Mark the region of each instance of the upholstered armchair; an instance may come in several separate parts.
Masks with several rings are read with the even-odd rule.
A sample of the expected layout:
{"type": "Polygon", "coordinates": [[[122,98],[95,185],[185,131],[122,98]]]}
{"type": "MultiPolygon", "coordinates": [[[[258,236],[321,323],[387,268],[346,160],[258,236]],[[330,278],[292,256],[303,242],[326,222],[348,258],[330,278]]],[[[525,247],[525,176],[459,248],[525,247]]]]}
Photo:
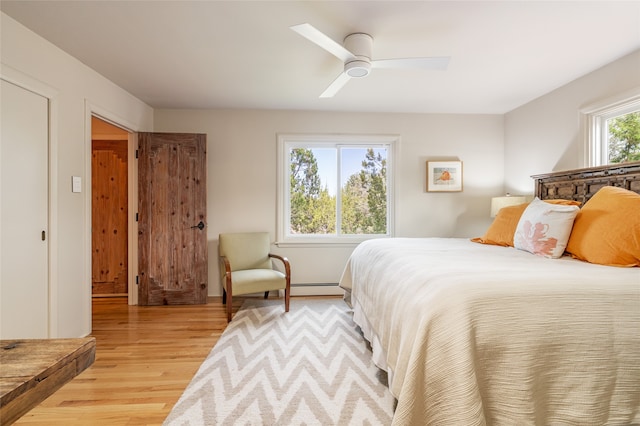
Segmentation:
{"type": "Polygon", "coordinates": [[[290,290],[290,265],[287,258],[270,253],[270,241],[268,232],[254,232],[250,233],[224,233],[219,235],[219,251],[221,282],[223,293],[223,304],[226,304],[227,320],[232,321],[232,306],[233,296],[247,294],[264,292],[264,299],[268,298],[269,291],[284,289],[285,312],[289,312],[290,290]],[[284,273],[274,269],[272,259],[276,259],[283,263],[284,273]]]}

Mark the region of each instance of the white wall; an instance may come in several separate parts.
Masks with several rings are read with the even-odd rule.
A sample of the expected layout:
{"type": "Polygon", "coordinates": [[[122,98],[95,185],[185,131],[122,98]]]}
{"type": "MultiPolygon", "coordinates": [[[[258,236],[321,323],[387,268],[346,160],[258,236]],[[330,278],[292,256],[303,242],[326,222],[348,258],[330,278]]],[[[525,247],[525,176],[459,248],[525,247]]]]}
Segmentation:
{"type": "MultiPolygon", "coordinates": [[[[276,134],[293,133],[399,134],[401,138],[396,165],[396,236],[414,236],[469,237],[482,235],[489,224],[490,198],[503,192],[503,119],[501,115],[374,114],[284,111],[212,110],[155,110],[154,131],[207,133],[209,274],[210,295],[219,295],[217,249],[218,234],[224,232],[266,230],[276,239],[276,134]],[[460,193],[426,193],[426,160],[457,159],[463,160],[464,191],[460,193]]],[[[353,248],[288,248],[276,248],[277,253],[286,255],[292,263],[293,284],[336,283],[353,248]]]]}
{"type": "Polygon", "coordinates": [[[517,194],[532,194],[531,175],[554,171],[569,170],[588,166],[583,160],[585,139],[580,110],[595,103],[635,89],[640,93],[640,50],[639,50],[582,77],[506,114],[504,122],[505,128],[505,184],[507,191],[517,194]]]}
{"type": "Polygon", "coordinates": [[[91,332],[90,221],[90,135],[87,128],[87,115],[92,109],[105,115],[109,118],[121,120],[133,130],[148,131],[153,129],[153,112],[151,108],[3,13],[0,23],[2,76],[16,83],[48,88],[47,93],[54,93],[51,129],[54,148],[51,180],[55,186],[51,192],[55,197],[50,203],[53,208],[50,214],[54,221],[50,229],[53,276],[50,276],[51,289],[52,337],[79,337],[91,332]],[[71,176],[81,176],[83,181],[83,193],[71,193],[71,176]]]}

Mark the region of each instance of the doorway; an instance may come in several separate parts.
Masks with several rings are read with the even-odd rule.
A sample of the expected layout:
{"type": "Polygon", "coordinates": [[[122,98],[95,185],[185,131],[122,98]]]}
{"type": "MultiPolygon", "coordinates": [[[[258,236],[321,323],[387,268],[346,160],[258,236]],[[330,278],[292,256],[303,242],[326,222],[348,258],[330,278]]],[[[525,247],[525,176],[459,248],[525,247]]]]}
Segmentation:
{"type": "Polygon", "coordinates": [[[92,297],[127,297],[129,290],[129,235],[131,231],[129,227],[129,132],[92,115],[91,120],[91,138],[92,142],[91,153],[91,230],[92,257],[91,262],[92,297]]]}

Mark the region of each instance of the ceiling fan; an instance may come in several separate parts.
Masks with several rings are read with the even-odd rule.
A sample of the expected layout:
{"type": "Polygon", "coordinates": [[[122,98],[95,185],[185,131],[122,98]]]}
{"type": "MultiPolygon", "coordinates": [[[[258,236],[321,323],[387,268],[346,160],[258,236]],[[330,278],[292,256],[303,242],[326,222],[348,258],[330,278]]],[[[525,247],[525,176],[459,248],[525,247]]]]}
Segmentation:
{"type": "Polygon", "coordinates": [[[373,39],[371,35],[364,33],[353,33],[346,36],[344,40],[344,47],[308,23],[304,23],[289,27],[294,31],[331,53],[343,61],[344,65],[344,70],[319,97],[324,98],[332,97],[352,78],[359,78],[366,77],[370,72],[372,68],[414,68],[434,70],[446,70],[450,57],[429,57],[382,59],[372,60],[372,51],[373,39]]]}

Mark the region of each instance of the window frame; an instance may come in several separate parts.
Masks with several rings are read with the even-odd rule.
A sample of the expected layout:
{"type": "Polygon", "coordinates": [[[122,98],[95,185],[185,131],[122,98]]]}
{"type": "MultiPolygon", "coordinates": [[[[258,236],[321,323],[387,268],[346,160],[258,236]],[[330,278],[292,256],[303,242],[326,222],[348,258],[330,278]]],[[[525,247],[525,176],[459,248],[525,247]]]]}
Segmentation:
{"type": "MultiPolygon", "coordinates": [[[[364,134],[277,134],[277,211],[276,244],[280,247],[305,246],[354,246],[367,239],[393,237],[395,233],[395,180],[394,176],[396,152],[400,139],[399,135],[364,134]],[[386,168],[387,172],[387,234],[339,235],[293,235],[289,233],[290,206],[289,202],[290,188],[290,148],[360,147],[366,147],[387,146],[386,168]]],[[[339,179],[340,170],[338,158],[337,178],[339,179]]],[[[340,179],[338,181],[338,192],[340,189],[340,179]]],[[[335,208],[340,209],[339,205],[335,208]]]]}
{"type": "Polygon", "coordinates": [[[608,132],[607,121],[612,118],[629,113],[640,110],[640,86],[629,91],[596,103],[581,109],[581,114],[585,123],[584,138],[584,153],[583,164],[587,167],[592,167],[601,166],[609,164],[608,141],[608,132]]]}

